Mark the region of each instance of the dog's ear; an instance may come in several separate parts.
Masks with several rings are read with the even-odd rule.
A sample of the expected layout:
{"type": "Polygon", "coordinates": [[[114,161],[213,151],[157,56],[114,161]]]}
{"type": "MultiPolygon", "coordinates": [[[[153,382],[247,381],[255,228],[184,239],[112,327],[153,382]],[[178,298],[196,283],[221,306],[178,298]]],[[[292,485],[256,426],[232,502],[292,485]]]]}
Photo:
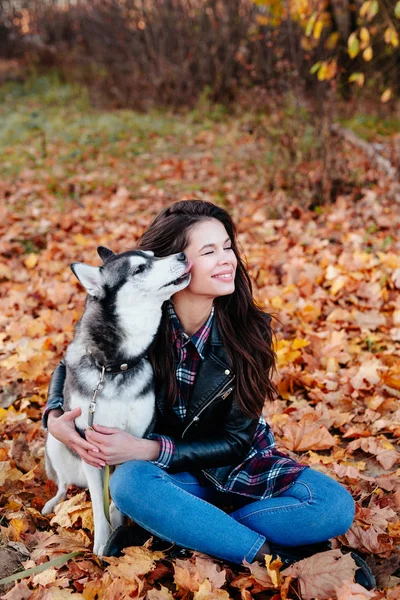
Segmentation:
{"type": "Polygon", "coordinates": [[[97,251],[101,259],[104,261],[111,256],[114,256],[115,254],[113,251],[103,246],[99,246],[97,249],[97,251]]]}
{"type": "Polygon", "coordinates": [[[70,266],[74,274],[90,295],[99,299],[104,298],[104,292],[103,283],[100,270],[100,267],[94,267],[84,263],[74,262],[70,266]]]}

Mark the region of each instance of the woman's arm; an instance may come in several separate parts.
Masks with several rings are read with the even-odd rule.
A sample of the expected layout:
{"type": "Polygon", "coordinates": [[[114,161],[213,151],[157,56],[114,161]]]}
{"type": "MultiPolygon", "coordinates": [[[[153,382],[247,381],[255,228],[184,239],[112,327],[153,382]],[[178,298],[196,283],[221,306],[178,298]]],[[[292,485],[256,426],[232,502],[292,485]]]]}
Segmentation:
{"type": "Polygon", "coordinates": [[[60,416],[64,403],[63,390],[66,374],[66,366],[64,360],[62,359],[53,372],[48,389],[47,402],[42,417],[42,422],[45,429],[47,429],[48,419],[50,411],[57,410],[57,416],[60,416]]]}
{"type": "Polygon", "coordinates": [[[246,417],[237,404],[233,404],[225,421],[223,431],[218,437],[209,437],[188,441],[157,434],[151,434],[145,438],[137,438],[117,428],[109,428],[94,424],[94,430],[86,430],[86,439],[100,447],[99,458],[111,465],[118,464],[131,460],[146,460],[154,462],[159,467],[167,469],[171,472],[227,466],[236,466],[244,459],[250,450],[259,419],[246,417]]]}
{"type": "Polygon", "coordinates": [[[238,404],[233,401],[231,408],[226,418],[221,436],[215,437],[208,437],[187,441],[179,439],[169,440],[170,445],[172,440],[171,456],[168,465],[168,471],[173,472],[185,471],[191,469],[199,469],[214,468],[240,464],[247,455],[252,445],[259,419],[248,417],[243,413],[238,404]]]}

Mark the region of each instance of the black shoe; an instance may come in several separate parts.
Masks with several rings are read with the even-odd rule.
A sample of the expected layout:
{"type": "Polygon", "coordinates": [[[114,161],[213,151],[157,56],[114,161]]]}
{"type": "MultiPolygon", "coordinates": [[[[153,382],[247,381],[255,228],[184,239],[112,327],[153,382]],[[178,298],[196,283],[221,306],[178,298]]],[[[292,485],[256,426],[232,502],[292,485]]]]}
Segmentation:
{"type": "Polygon", "coordinates": [[[178,558],[183,559],[188,558],[192,555],[193,551],[189,549],[175,545],[168,551],[168,558],[172,559],[174,558],[178,558]]]}
{"type": "Polygon", "coordinates": [[[121,526],[114,530],[109,537],[104,548],[103,556],[114,556],[118,557],[122,555],[123,548],[131,546],[143,546],[148,539],[153,538],[151,549],[155,551],[158,550],[164,551],[171,548],[172,543],[162,539],[147,531],[139,525],[134,525],[132,526],[121,526]]]}
{"type": "Polygon", "coordinates": [[[268,542],[271,549],[273,560],[279,556],[283,564],[283,569],[294,563],[318,553],[333,549],[330,540],[322,542],[299,546],[282,546],[269,542],[268,542]]]}
{"type": "Polygon", "coordinates": [[[122,549],[131,546],[142,546],[150,536],[144,536],[142,531],[133,526],[120,526],[112,532],[107,541],[103,551],[103,556],[113,556],[118,557],[122,555],[122,549]]]}
{"type": "Polygon", "coordinates": [[[356,552],[351,552],[350,554],[359,568],[355,571],[355,581],[362,586],[368,590],[376,589],[376,580],[370,568],[363,558],[361,558],[356,552]]]}

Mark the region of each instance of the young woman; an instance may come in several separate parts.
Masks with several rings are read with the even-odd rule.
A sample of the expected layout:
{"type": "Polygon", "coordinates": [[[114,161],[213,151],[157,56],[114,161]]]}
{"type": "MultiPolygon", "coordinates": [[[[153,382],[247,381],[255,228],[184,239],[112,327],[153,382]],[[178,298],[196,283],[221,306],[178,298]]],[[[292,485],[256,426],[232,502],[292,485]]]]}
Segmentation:
{"type": "MultiPolygon", "coordinates": [[[[164,304],[161,324],[148,356],[153,364],[156,386],[157,410],[155,432],[143,440],[119,430],[96,425],[81,439],[73,423],[80,409],[62,413],[62,395],[65,367],[60,363],[52,377],[44,421],[52,435],[76,451],[87,462],[95,466],[120,465],[111,477],[110,490],[116,506],[142,528],[161,539],[238,564],[260,560],[267,554],[280,555],[286,564],[331,547],[327,540],[346,532],[354,520],[355,503],[347,489],[332,478],[299,462],[276,450],[273,432],[262,416],[265,399],[273,399],[277,394],[270,377],[275,367],[270,317],[257,306],[253,298],[251,281],[238,250],[236,228],[227,211],[208,202],[189,200],[175,203],[157,215],[135,248],[151,250],[160,257],[183,251],[192,264],[190,284],[164,304]]],[[[108,552],[115,554],[130,543],[129,528],[119,528],[110,538],[108,552]]],[[[365,577],[365,564],[356,573],[365,577]]]]}

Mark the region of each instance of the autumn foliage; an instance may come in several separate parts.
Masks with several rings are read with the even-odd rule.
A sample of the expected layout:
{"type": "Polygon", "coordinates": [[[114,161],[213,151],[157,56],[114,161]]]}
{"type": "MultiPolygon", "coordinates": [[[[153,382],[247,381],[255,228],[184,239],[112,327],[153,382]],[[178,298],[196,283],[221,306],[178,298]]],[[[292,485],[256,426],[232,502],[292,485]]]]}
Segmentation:
{"type": "MultiPolygon", "coordinates": [[[[118,186],[102,184],[95,163],[83,160],[72,174],[57,172],[68,182],[62,204],[48,184],[48,172],[56,168],[57,149],[49,153],[45,169],[24,168],[16,177],[0,181],[0,279],[1,401],[0,416],[0,529],[2,540],[0,557],[17,552],[22,570],[74,551],[82,552],[63,566],[53,567],[16,583],[3,598],[108,600],[139,597],[151,600],[184,599],[234,599],[311,600],[395,600],[399,598],[400,420],[400,256],[400,212],[395,189],[376,172],[377,185],[370,185],[371,167],[365,167],[365,185],[357,197],[350,191],[315,212],[287,202],[281,191],[279,215],[271,216],[269,191],[257,188],[257,175],[236,156],[217,164],[208,159],[215,151],[212,132],[206,131],[191,140],[191,152],[182,157],[159,154],[136,156],[123,163],[109,155],[109,169],[118,172],[118,186]],[[354,523],[345,535],[333,540],[333,549],[306,559],[280,571],[280,560],[236,567],[196,552],[190,559],[168,559],[168,553],[154,552],[147,546],[127,549],[122,558],[109,558],[103,563],[91,553],[93,526],[89,493],[73,488],[49,518],[39,512],[54,492],[54,484],[46,479],[44,468],[44,433],[40,419],[50,375],[72,337],[74,327],[83,310],[84,292],[68,267],[73,260],[99,264],[95,247],[105,244],[118,252],[131,248],[158,211],[172,201],[196,196],[220,203],[221,180],[224,184],[223,203],[238,224],[240,241],[259,303],[273,314],[279,375],[277,383],[281,397],[265,406],[265,416],[275,432],[278,449],[343,483],[353,495],[357,508],[354,523]],[[379,589],[369,592],[354,582],[355,564],[349,553],[352,548],[364,554],[377,579],[379,589]],[[180,192],[188,184],[199,186],[194,194],[180,192]],[[97,177],[97,184],[86,191],[84,186],[97,177]]],[[[237,145],[248,143],[245,132],[237,145]]]]}
{"type": "Polygon", "coordinates": [[[348,100],[362,95],[395,108],[393,100],[399,96],[400,16],[400,0],[385,2],[380,0],[167,0],[132,2],[121,0],[76,0],[67,4],[38,0],[21,6],[6,2],[0,3],[0,57],[21,59],[25,64],[40,70],[56,67],[66,80],[83,83],[91,90],[92,101],[98,105],[141,109],[156,106],[193,107],[200,98],[206,97],[232,107],[237,103],[252,107],[256,104],[266,107],[270,93],[296,88],[297,94],[323,97],[340,95],[348,100]]]}

